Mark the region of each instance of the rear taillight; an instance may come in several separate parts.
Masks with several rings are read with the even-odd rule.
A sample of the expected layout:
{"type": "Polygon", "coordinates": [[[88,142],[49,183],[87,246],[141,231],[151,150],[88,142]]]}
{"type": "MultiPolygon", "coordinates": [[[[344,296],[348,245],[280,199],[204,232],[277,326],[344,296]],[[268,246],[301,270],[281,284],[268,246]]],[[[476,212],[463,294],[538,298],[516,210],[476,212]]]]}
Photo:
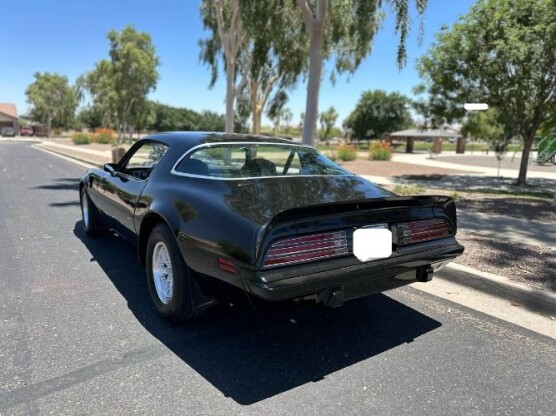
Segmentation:
{"type": "Polygon", "coordinates": [[[453,235],[452,229],[446,219],[432,219],[415,221],[406,223],[397,224],[398,245],[404,245],[448,237],[453,235]]]}
{"type": "Polygon", "coordinates": [[[324,233],[280,240],[272,244],[268,250],[264,259],[263,267],[271,267],[299,263],[341,255],[348,253],[347,237],[343,230],[338,232],[324,233]]]}

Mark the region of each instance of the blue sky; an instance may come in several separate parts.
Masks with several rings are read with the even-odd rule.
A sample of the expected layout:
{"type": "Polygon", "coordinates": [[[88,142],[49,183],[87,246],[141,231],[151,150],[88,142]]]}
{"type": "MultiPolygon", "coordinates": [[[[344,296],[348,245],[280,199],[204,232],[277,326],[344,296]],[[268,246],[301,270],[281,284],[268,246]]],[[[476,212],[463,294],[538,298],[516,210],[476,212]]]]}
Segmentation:
{"type": "MultiPolygon", "coordinates": [[[[112,29],[121,29],[128,23],[150,34],[161,61],[159,69],[160,78],[156,91],[150,95],[152,99],[171,105],[190,108],[198,111],[206,109],[223,113],[225,89],[223,77],[209,91],[210,70],[199,62],[198,40],[205,36],[199,14],[199,0],[16,0],[3,5],[0,17],[0,102],[14,102],[20,114],[26,113],[28,107],[24,92],[33,79],[34,71],[49,71],[66,75],[72,83],[80,75],[93,68],[95,62],[108,56],[107,32],[112,29]]],[[[338,125],[352,111],[362,91],[379,88],[411,95],[411,88],[420,81],[414,66],[417,58],[427,51],[442,24],[450,25],[468,11],[474,0],[429,0],[429,6],[425,16],[425,36],[421,45],[417,43],[418,21],[414,15],[414,29],[408,40],[408,65],[400,72],[395,61],[397,42],[392,17],[387,18],[375,39],[372,51],[354,75],[338,77],[334,86],[330,83],[328,73],[323,78],[319,106],[321,110],[334,105],[340,115],[338,125]]],[[[288,106],[294,114],[294,123],[298,122],[305,105],[306,84],[301,83],[290,95],[288,106]]]]}

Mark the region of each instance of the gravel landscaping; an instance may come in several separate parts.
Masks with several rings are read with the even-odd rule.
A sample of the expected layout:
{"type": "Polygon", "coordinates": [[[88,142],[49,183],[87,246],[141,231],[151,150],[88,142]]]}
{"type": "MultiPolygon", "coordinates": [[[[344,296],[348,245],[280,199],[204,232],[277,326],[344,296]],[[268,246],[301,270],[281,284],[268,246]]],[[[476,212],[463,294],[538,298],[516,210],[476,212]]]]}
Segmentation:
{"type": "Polygon", "coordinates": [[[550,201],[537,199],[524,198],[491,197],[478,194],[464,195],[463,200],[457,202],[458,209],[474,212],[479,212],[488,214],[499,215],[536,221],[546,223],[556,224],[556,211],[551,206],[550,201]]]}
{"type": "MultiPolygon", "coordinates": [[[[458,229],[457,239],[465,248],[465,252],[455,262],[483,271],[507,277],[513,280],[556,291],[556,247],[551,248],[520,244],[515,242],[488,237],[466,230],[458,229]]],[[[556,211],[551,206],[551,200],[525,196],[521,197],[502,194],[488,194],[476,192],[458,192],[453,190],[439,189],[428,189],[417,186],[407,187],[412,193],[444,195],[456,197],[458,210],[468,212],[474,212],[536,221],[552,225],[556,223],[556,211]]],[[[395,190],[392,185],[388,189],[395,190]]]]}
{"type": "MultiPolygon", "coordinates": [[[[455,261],[479,270],[504,276],[519,281],[556,291],[556,247],[540,247],[486,237],[467,231],[459,230],[457,236],[458,241],[465,246],[465,253],[455,261]]],[[[458,209],[470,212],[478,212],[490,214],[537,221],[552,225],[556,223],[556,212],[551,206],[551,201],[531,198],[516,198],[505,196],[494,196],[477,193],[462,194],[463,199],[457,202],[458,209]]]]}
{"type": "Polygon", "coordinates": [[[509,279],[527,283],[533,286],[556,291],[556,250],[552,248],[547,248],[518,244],[514,242],[494,239],[463,231],[458,231],[457,239],[465,248],[464,254],[458,258],[455,262],[474,268],[478,270],[508,277],[509,279]]]}

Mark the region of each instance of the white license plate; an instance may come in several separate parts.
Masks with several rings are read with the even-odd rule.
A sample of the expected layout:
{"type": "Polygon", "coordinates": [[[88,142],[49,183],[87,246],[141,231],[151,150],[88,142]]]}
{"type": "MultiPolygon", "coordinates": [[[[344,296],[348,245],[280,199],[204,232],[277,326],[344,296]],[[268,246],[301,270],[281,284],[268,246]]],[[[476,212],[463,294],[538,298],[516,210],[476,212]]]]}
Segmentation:
{"type": "Polygon", "coordinates": [[[356,229],[353,234],[353,254],[362,262],[366,262],[389,257],[392,253],[392,233],[388,228],[387,224],[380,224],[356,229]]]}

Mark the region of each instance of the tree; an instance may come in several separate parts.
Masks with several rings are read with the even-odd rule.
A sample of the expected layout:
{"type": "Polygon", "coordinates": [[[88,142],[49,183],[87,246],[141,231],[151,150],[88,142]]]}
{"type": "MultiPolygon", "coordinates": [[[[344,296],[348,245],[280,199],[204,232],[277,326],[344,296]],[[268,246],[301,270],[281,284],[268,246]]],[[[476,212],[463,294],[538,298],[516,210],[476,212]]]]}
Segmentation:
{"type": "Polygon", "coordinates": [[[159,61],[150,37],[147,33],[137,31],[131,26],[127,26],[120,32],[111,30],[107,36],[110,43],[110,60],[102,60],[96,64],[95,69],[81,78],[81,83],[89,92],[95,105],[102,110],[105,115],[105,119],[109,119],[117,127],[119,142],[123,140],[125,134],[133,124],[137,124],[139,115],[148,115],[145,111],[148,94],[155,89],[158,78],[157,68],[159,61]]]}
{"type": "Polygon", "coordinates": [[[285,108],[282,112],[281,117],[284,123],[284,130],[285,134],[289,134],[290,125],[293,118],[293,114],[291,110],[289,108],[285,108]]]}
{"type": "Polygon", "coordinates": [[[479,111],[470,113],[462,125],[461,134],[467,137],[472,137],[477,139],[481,139],[489,143],[494,141],[504,135],[504,125],[500,120],[500,115],[498,111],[492,107],[485,111],[479,111]]]}
{"type": "Polygon", "coordinates": [[[303,125],[305,117],[305,113],[303,112],[300,113],[299,129],[300,133],[303,131],[303,125]]]}
{"type": "Polygon", "coordinates": [[[236,97],[241,91],[246,81],[244,78],[236,86],[237,70],[238,65],[247,69],[250,65],[250,54],[240,52],[248,50],[247,37],[244,31],[240,8],[240,0],[204,0],[201,4],[201,12],[204,28],[209,30],[213,34],[210,38],[200,41],[201,51],[200,59],[212,68],[211,88],[215,83],[218,75],[219,56],[223,58],[226,75],[226,120],[225,129],[226,133],[232,133],[234,129],[234,102],[236,97]]]}
{"type": "Polygon", "coordinates": [[[80,123],[90,129],[95,129],[101,127],[105,125],[104,120],[104,114],[101,108],[95,105],[91,105],[81,109],[77,117],[80,123]]]}
{"type": "Polygon", "coordinates": [[[327,111],[320,113],[321,135],[321,140],[326,140],[327,146],[329,143],[329,139],[331,138],[332,130],[338,118],[338,114],[334,107],[330,107],[327,111]]]}
{"type": "Polygon", "coordinates": [[[226,108],[228,128],[233,126],[233,118],[234,100],[248,98],[250,105],[250,114],[252,118],[252,132],[257,135],[260,131],[262,114],[271,95],[285,91],[295,85],[300,74],[304,71],[308,47],[305,35],[299,24],[299,14],[295,6],[281,0],[270,0],[263,2],[244,0],[204,0],[201,7],[201,12],[205,26],[211,33],[210,37],[201,41],[201,60],[212,68],[211,88],[218,77],[219,61],[223,61],[226,74],[226,108]]]}
{"type": "Polygon", "coordinates": [[[369,140],[382,137],[387,133],[406,128],[411,125],[412,122],[410,113],[408,109],[410,100],[406,97],[396,92],[388,93],[382,90],[372,90],[363,92],[354,110],[344,122],[344,126],[350,130],[353,138],[360,140],[369,140]]]}
{"type": "Polygon", "coordinates": [[[159,132],[170,131],[192,131],[199,130],[199,120],[201,116],[200,114],[190,109],[174,107],[156,102],[152,103],[154,111],[154,119],[152,124],[148,128],[159,132]]]}
{"type": "MultiPolygon", "coordinates": [[[[369,53],[374,36],[379,26],[381,18],[380,8],[382,0],[373,1],[367,0],[336,0],[332,2],[325,0],[297,0],[308,36],[310,40],[309,69],[305,118],[303,129],[303,142],[310,145],[314,144],[313,134],[316,127],[318,112],[318,101],[322,72],[323,61],[333,56],[336,56],[335,69],[338,73],[346,72],[352,73],[356,70],[361,62],[369,53]]],[[[410,28],[409,5],[409,0],[386,0],[394,9],[396,16],[395,30],[400,36],[397,59],[400,68],[405,65],[406,58],[405,41],[410,28]]],[[[418,13],[422,15],[427,7],[427,0],[415,0],[418,13]]]]}
{"type": "Polygon", "coordinates": [[[418,66],[421,76],[425,78],[429,91],[454,106],[461,106],[466,102],[484,102],[499,109],[501,119],[504,125],[516,130],[524,141],[520,169],[517,184],[525,185],[530,152],[536,133],[556,106],[556,6],[553,0],[483,0],[475,4],[467,15],[463,16],[452,28],[442,31],[428,54],[421,59],[418,66]]]}
{"type": "Polygon", "coordinates": [[[226,117],[220,114],[205,110],[200,114],[198,124],[198,129],[201,131],[212,131],[221,132],[225,130],[226,117]]]}
{"type": "Polygon", "coordinates": [[[135,131],[137,132],[138,138],[140,138],[140,132],[146,129],[154,123],[156,115],[155,110],[155,106],[153,102],[147,100],[143,100],[140,104],[133,107],[133,110],[130,116],[130,121],[133,126],[135,131]]]}
{"type": "Polygon", "coordinates": [[[512,131],[510,126],[506,125],[502,121],[501,113],[496,109],[491,106],[488,110],[484,111],[471,112],[466,118],[462,126],[461,133],[465,136],[470,136],[481,139],[487,142],[490,149],[494,150],[498,163],[498,176],[500,176],[500,163],[507,151],[507,148],[511,140],[515,135],[515,131],[512,131]]]}
{"type": "Polygon", "coordinates": [[[274,133],[275,135],[280,126],[280,123],[285,110],[285,106],[288,100],[287,94],[283,91],[279,91],[272,99],[269,106],[267,110],[267,116],[270,118],[274,125],[274,133]]]}
{"type": "Polygon", "coordinates": [[[76,88],[69,85],[67,77],[52,73],[46,72],[42,73],[36,72],[34,75],[35,81],[26,88],[27,101],[32,106],[31,111],[31,116],[35,119],[41,121],[46,127],[47,137],[50,137],[50,131],[53,122],[66,122],[73,118],[78,104],[78,93],[76,88]]]}
{"type": "Polygon", "coordinates": [[[459,120],[464,116],[464,112],[460,105],[453,108],[441,97],[431,95],[424,84],[419,84],[411,91],[418,96],[424,96],[412,101],[411,106],[419,117],[417,123],[422,130],[442,128],[446,124],[450,124],[455,120],[459,120]]]}
{"type": "Polygon", "coordinates": [[[294,3],[281,0],[255,1],[243,0],[241,4],[244,26],[250,45],[251,64],[247,70],[242,71],[242,76],[247,79],[245,86],[251,103],[252,132],[257,135],[260,131],[262,115],[271,94],[280,95],[296,85],[299,75],[306,71],[306,57],[308,53],[308,42],[302,26],[299,20],[299,12],[294,3]]]}

